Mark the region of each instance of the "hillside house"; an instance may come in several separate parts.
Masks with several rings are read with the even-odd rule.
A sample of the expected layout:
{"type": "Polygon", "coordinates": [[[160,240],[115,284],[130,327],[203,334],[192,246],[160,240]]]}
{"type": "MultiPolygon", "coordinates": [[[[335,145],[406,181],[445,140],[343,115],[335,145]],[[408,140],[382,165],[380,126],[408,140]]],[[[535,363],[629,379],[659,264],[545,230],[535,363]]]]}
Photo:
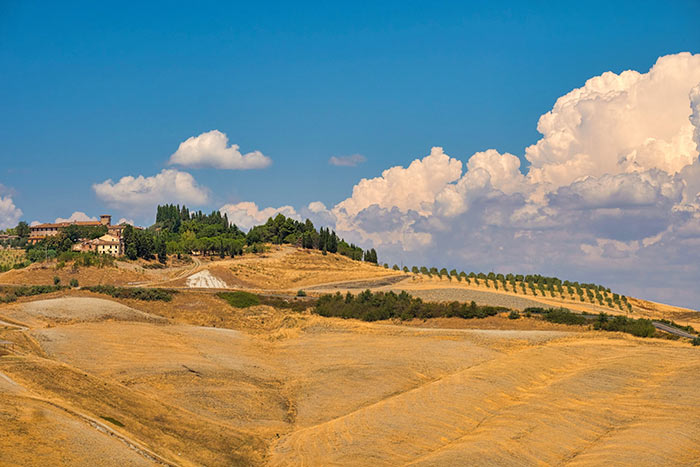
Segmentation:
{"type": "Polygon", "coordinates": [[[114,256],[120,256],[124,254],[124,246],[121,237],[117,237],[109,234],[106,234],[98,238],[90,240],[83,240],[75,244],[72,248],[73,251],[84,252],[92,252],[100,254],[108,254],[114,256]]]}
{"type": "MultiPolygon", "coordinates": [[[[45,239],[46,238],[57,235],[60,231],[62,229],[72,225],[85,226],[107,226],[109,232],[110,227],[116,230],[116,226],[111,225],[111,215],[101,215],[99,221],[78,221],[55,223],[47,223],[30,226],[30,232],[29,243],[33,244],[45,239]]],[[[119,230],[119,237],[121,237],[121,230],[119,230]]]]}

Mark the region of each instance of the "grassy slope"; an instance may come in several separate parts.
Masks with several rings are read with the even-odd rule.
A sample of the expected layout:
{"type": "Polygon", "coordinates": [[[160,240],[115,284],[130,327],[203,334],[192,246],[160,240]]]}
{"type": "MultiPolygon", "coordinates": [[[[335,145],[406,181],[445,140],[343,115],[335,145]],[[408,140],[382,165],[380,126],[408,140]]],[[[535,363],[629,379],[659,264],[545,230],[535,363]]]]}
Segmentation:
{"type": "MultiPolygon", "coordinates": [[[[481,464],[579,463],[593,465],[614,459],[618,462],[687,464],[700,455],[700,402],[694,389],[700,382],[697,350],[685,344],[552,327],[536,331],[522,329],[527,320],[516,320],[512,330],[456,330],[382,325],[322,318],[302,313],[287,313],[261,306],[236,311],[210,293],[194,291],[177,294],[172,303],[124,301],[146,312],[167,316],[171,323],[130,321],[129,314],[113,319],[78,322],[49,320],[43,312],[48,306],[27,307],[23,313],[34,313],[30,331],[4,330],[0,338],[18,339],[19,355],[0,357],[0,371],[27,392],[21,396],[3,397],[12,390],[0,384],[0,402],[13,429],[6,448],[28,450],[36,454],[26,459],[48,463],[58,454],[42,448],[42,432],[60,433],[60,424],[48,410],[41,424],[24,423],[29,415],[19,410],[32,396],[71,410],[63,412],[78,433],[93,436],[104,451],[118,449],[75,413],[101,421],[133,442],[171,461],[184,465],[252,463],[258,465],[393,464],[397,461],[449,466],[468,456],[481,464]],[[28,336],[41,350],[40,354],[19,340],[18,335],[28,336]]],[[[20,303],[0,306],[0,318],[6,314],[20,303]]],[[[69,292],[78,296],[92,296],[84,292],[69,292]]]]}

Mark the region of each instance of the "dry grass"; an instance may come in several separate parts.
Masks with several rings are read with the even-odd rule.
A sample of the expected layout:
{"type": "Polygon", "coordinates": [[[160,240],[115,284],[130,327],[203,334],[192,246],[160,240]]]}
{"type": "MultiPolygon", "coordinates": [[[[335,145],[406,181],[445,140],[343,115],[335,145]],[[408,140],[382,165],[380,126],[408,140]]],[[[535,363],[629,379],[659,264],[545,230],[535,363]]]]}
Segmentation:
{"type": "Polygon", "coordinates": [[[81,267],[74,269],[69,265],[58,270],[55,263],[37,263],[20,270],[13,270],[0,274],[0,284],[35,285],[53,284],[53,277],[58,276],[63,284],[68,285],[71,279],[78,279],[80,286],[87,286],[104,284],[121,285],[150,280],[151,276],[148,272],[114,267],[81,267]]]}
{"type": "Polygon", "coordinates": [[[171,303],[99,300],[84,292],[69,292],[76,297],[0,306],[0,320],[14,310],[11,321],[31,329],[0,329],[0,339],[20,340],[20,335],[38,347],[20,345],[17,355],[0,356],[0,414],[12,427],[0,441],[0,447],[23,464],[99,464],[98,453],[105,459],[121,459],[128,464],[151,463],[148,452],[179,465],[391,465],[400,464],[453,465],[468,457],[478,464],[598,464],[611,461],[644,465],[692,463],[700,454],[700,397],[695,389],[700,382],[700,365],[696,348],[677,342],[647,340],[524,319],[509,320],[501,315],[482,320],[443,319],[395,324],[321,318],[307,313],[289,313],[267,307],[234,310],[211,293],[182,291],[171,303]],[[123,438],[120,442],[98,430],[91,420],[102,423],[123,438]],[[142,318],[144,313],[166,317],[168,322],[142,318]],[[66,440],[56,451],[48,447],[58,439],[66,440]],[[68,322],[56,322],[56,315],[75,318],[68,322]],[[127,442],[142,450],[141,455],[126,447],[127,442]],[[213,324],[238,330],[213,328],[213,324]]]}
{"type": "MultiPolygon", "coordinates": [[[[293,291],[313,285],[359,279],[376,278],[398,275],[396,271],[389,270],[362,262],[354,261],[341,255],[331,254],[324,255],[316,250],[306,250],[288,246],[272,246],[268,253],[255,255],[251,254],[228,260],[222,260],[204,263],[199,270],[207,268],[214,276],[227,283],[230,287],[263,290],[280,290],[293,291]]],[[[184,278],[167,285],[184,286],[186,282],[184,278]]]]}
{"type": "MultiPolygon", "coordinates": [[[[152,464],[159,459],[178,465],[455,465],[465,462],[482,465],[581,464],[688,465],[700,458],[700,361],[697,349],[683,342],[639,338],[528,319],[508,320],[503,314],[478,321],[447,318],[423,321],[370,323],[327,318],[264,306],[236,309],[206,290],[182,290],[169,303],[110,299],[84,291],[71,290],[0,306],[0,338],[16,344],[0,358],[0,449],[3,465],[49,465],[152,464]]],[[[230,285],[261,290],[292,291],[312,285],[377,279],[397,273],[338,257],[284,247],[268,253],[144,273],[138,267],[110,269],[99,280],[117,285],[132,273],[152,282],[175,277],[175,285],[196,271],[207,270],[230,285]]],[[[468,286],[455,281],[410,279],[378,289],[445,290],[468,286]]],[[[691,312],[635,300],[635,315],[691,312]]],[[[28,270],[26,278],[42,277],[55,275],[54,270],[28,270]]],[[[530,297],[557,305],[555,298],[530,297]]]]}
{"type": "Polygon", "coordinates": [[[24,260],[26,255],[24,250],[6,249],[0,247],[0,268],[12,268],[16,264],[22,263],[24,260]]]}

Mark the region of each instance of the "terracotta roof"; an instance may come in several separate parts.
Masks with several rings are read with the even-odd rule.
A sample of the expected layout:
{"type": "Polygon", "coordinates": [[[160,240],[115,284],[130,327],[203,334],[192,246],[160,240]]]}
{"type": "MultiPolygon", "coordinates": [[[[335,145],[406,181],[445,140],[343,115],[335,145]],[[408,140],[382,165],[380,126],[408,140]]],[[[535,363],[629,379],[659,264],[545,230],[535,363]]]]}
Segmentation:
{"type": "Polygon", "coordinates": [[[58,228],[67,227],[72,225],[83,226],[99,226],[104,225],[99,221],[75,221],[73,222],[50,223],[38,224],[30,227],[30,231],[31,229],[37,230],[49,228],[58,228]]]}

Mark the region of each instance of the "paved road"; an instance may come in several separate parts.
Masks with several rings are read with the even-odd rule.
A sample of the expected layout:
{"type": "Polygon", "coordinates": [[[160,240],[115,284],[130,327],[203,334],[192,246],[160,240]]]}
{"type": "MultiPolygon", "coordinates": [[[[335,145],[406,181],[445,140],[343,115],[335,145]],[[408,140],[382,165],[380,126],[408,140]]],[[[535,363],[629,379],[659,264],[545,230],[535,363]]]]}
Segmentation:
{"type": "Polygon", "coordinates": [[[687,338],[692,339],[699,337],[698,336],[686,332],[672,326],[667,325],[663,323],[652,321],[653,326],[658,329],[678,336],[687,338]]]}

